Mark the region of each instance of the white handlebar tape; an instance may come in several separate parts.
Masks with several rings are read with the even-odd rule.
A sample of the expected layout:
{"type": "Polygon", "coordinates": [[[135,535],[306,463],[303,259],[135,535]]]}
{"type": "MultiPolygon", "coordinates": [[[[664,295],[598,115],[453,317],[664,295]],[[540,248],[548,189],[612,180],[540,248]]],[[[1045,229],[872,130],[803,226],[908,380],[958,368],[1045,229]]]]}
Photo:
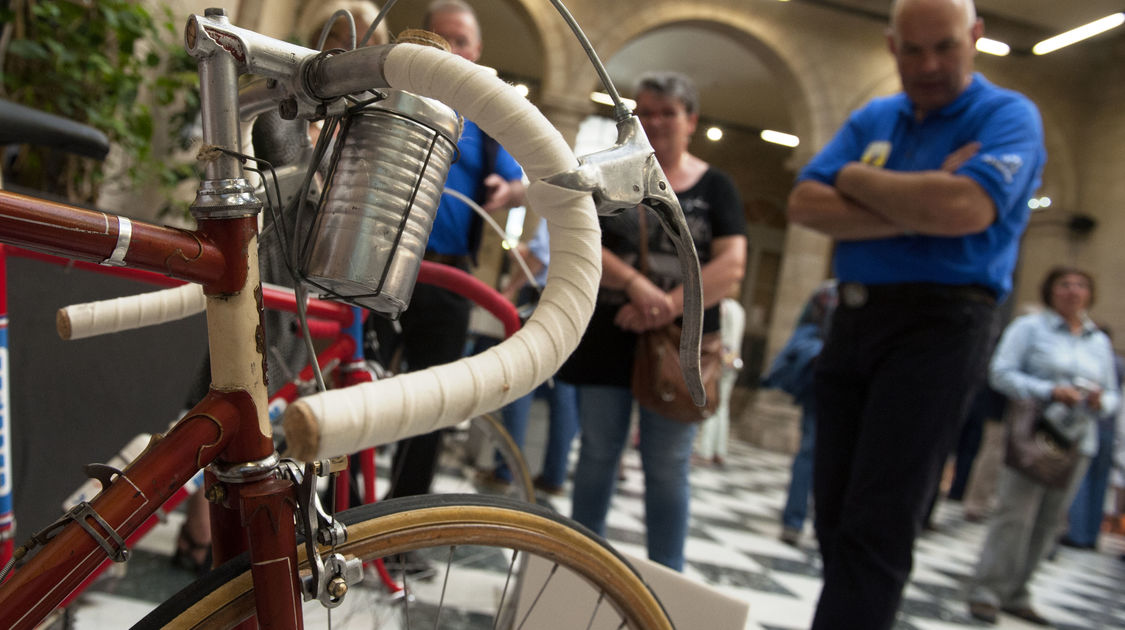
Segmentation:
{"type": "Polygon", "coordinates": [[[578,162],[562,137],[538,110],[512,88],[482,68],[453,55],[431,48],[405,44],[396,46],[387,57],[385,75],[391,86],[445,102],[499,141],[524,168],[531,182],[528,192],[529,205],[547,219],[550,236],[551,260],[546,286],[534,315],[516,335],[483,353],[451,363],[378,381],[303,397],[286,409],[283,419],[290,456],[306,461],[341,455],[457,424],[465,419],[495,409],[527,393],[553,375],[577,345],[592,313],[601,274],[601,241],[596,212],[590,195],[559,188],[537,180],[575,168],[578,162]]]}
{"type": "Polygon", "coordinates": [[[61,339],[78,339],[176,321],[204,311],[206,304],[202,286],[195,284],[186,284],[176,287],[143,294],[68,306],[58,310],[56,317],[56,327],[61,339]]]}

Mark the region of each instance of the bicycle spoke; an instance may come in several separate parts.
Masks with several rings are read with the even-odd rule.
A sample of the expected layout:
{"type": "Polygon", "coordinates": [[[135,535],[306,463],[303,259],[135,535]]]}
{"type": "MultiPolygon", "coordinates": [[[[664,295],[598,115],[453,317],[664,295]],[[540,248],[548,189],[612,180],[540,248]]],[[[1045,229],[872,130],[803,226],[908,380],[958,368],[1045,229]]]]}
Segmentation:
{"type": "Polygon", "coordinates": [[[402,587],[404,595],[403,600],[403,612],[405,627],[411,628],[410,615],[410,607],[411,591],[408,582],[408,577],[405,566],[405,554],[399,554],[399,560],[400,570],[402,577],[402,587]]]}
{"type": "Polygon", "coordinates": [[[605,597],[605,593],[600,591],[597,601],[591,614],[590,619],[587,625],[587,630],[589,630],[593,625],[594,621],[596,617],[601,604],[605,597]]]}
{"type": "Polygon", "coordinates": [[[542,597],[548,586],[559,569],[559,565],[557,563],[553,565],[551,570],[536,594],[517,630],[521,630],[542,597]]]}
{"type": "Polygon", "coordinates": [[[503,616],[500,612],[504,609],[504,605],[512,581],[512,577],[515,570],[515,565],[520,555],[519,551],[515,550],[512,555],[501,596],[496,615],[493,622],[493,630],[498,630],[500,622],[503,616]]]}
{"type": "Polygon", "coordinates": [[[450,546],[449,553],[446,563],[446,568],[443,583],[435,617],[435,621],[434,626],[435,630],[440,629],[440,618],[444,605],[445,597],[448,587],[449,580],[452,569],[452,562],[456,546],[450,546]]]}

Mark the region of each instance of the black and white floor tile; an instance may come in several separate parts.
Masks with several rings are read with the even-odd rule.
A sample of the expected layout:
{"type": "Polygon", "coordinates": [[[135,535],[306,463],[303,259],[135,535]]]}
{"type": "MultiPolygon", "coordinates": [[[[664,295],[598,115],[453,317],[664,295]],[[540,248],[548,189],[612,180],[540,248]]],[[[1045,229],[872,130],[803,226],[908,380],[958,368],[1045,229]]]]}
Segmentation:
{"type": "MultiPolygon", "coordinates": [[[[734,442],[724,468],[696,467],[692,474],[692,525],[686,549],[686,575],[750,604],[746,630],[797,630],[809,626],[820,587],[819,559],[810,527],[796,549],[779,542],[779,516],[788,481],[789,457],[734,442]]],[[[946,502],[937,508],[934,531],[923,534],[916,547],[915,566],[895,630],[948,630],[990,627],[969,618],[964,601],[964,581],[973,569],[985,527],[961,519],[959,504],[946,502]]],[[[1062,630],[1125,628],[1125,563],[1118,558],[1125,550],[1125,538],[1104,535],[1098,552],[1062,548],[1053,561],[1044,564],[1032,585],[1037,608],[1062,630]]],[[[122,578],[103,581],[112,585],[112,593],[94,590],[83,597],[71,620],[76,630],[97,630],[126,627],[150,605],[144,599],[160,599],[191,578],[169,568],[166,558],[180,522],[174,517],[146,539],[122,578]]],[[[609,521],[609,539],[625,553],[644,556],[643,481],[637,452],[629,450],[624,461],[625,479],[620,483],[609,521]]],[[[471,467],[444,467],[436,488],[463,489],[471,467]]],[[[1035,627],[1002,614],[997,629],[1016,630],[1035,627]]],[[[541,496],[562,514],[570,514],[569,499],[541,496]]]]}

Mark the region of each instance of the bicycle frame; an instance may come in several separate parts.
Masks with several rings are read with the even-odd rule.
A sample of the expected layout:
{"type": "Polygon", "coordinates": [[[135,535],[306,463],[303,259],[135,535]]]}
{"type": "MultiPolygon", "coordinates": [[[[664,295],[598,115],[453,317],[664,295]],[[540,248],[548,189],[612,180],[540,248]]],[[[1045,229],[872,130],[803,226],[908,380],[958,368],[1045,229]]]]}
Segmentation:
{"type": "MultiPolygon", "coordinates": [[[[336,370],[338,387],[371,381],[372,376],[365,366],[362,346],[364,310],[338,303],[311,299],[305,309],[317,319],[309,321],[312,337],[333,340],[316,358],[323,371],[336,370]]],[[[419,275],[419,282],[444,286],[480,303],[502,322],[506,335],[513,334],[520,324],[515,308],[495,294],[489,300],[481,297],[488,287],[460,271],[425,261],[419,275]]],[[[182,283],[166,276],[124,267],[110,267],[75,261],[11,246],[0,245],[0,309],[6,304],[7,295],[4,268],[7,257],[13,256],[73,267],[88,272],[121,277],[162,286],[175,286],[182,283]]],[[[270,399],[270,418],[274,422],[287,405],[298,399],[300,383],[313,383],[313,370],[310,364],[292,381],[282,386],[270,399]]],[[[265,308],[290,312],[297,312],[296,300],[291,292],[263,286],[263,304],[265,308]]],[[[107,557],[60,605],[66,607],[113,561],[107,557]]],[[[125,540],[130,547],[156,525],[161,516],[154,513],[125,540]]],[[[167,514],[191,494],[184,485],[157,512],[167,514]]],[[[364,479],[373,479],[375,474],[372,452],[361,453],[364,479]]],[[[340,477],[337,487],[337,505],[345,505],[348,496],[347,477],[340,477]]],[[[0,556],[0,567],[11,557],[12,538],[10,533],[0,556]]],[[[14,520],[9,506],[6,517],[0,517],[0,523],[7,523],[7,532],[14,532],[14,520]]],[[[374,502],[374,486],[366,483],[364,502],[374,502]]],[[[11,459],[0,457],[0,475],[10,480],[10,471],[3,465],[11,459]]],[[[10,423],[5,415],[0,414],[0,434],[4,434],[10,423]]],[[[11,493],[7,491],[0,496],[0,505],[11,506],[11,493]]],[[[380,568],[380,574],[391,590],[400,588],[390,580],[380,568]]],[[[7,379],[2,378],[0,385],[6,391],[7,379]]],[[[0,326],[0,342],[5,337],[0,326]]]]}
{"type": "MultiPolygon", "coordinates": [[[[266,409],[262,351],[232,337],[211,347],[214,365],[229,366],[234,355],[250,356],[254,367],[232,375],[215,370],[211,392],[166,436],[154,439],[139,458],[53,538],[39,553],[0,588],[0,598],[5,602],[0,618],[3,627],[31,627],[60,603],[107,555],[122,555],[126,538],[200,469],[214,462],[228,466],[226,484],[207,488],[215,508],[212,515],[216,557],[221,561],[240,554],[246,543],[240,529],[243,512],[250,527],[254,557],[268,565],[261,578],[290,585],[291,597],[270,598],[277,605],[264,607],[263,616],[287,615],[290,620],[299,606],[297,578],[287,567],[272,569],[282,561],[296,566],[291,482],[260,477],[274,455],[266,409]]],[[[140,269],[164,273],[173,278],[203,283],[208,299],[208,323],[234,327],[226,321],[243,311],[242,339],[260,340],[260,286],[252,248],[256,235],[256,219],[244,217],[201,221],[201,231],[192,233],[158,227],[3,192],[1,196],[0,241],[98,263],[112,259],[123,232],[132,234],[123,262],[140,269]]]]}

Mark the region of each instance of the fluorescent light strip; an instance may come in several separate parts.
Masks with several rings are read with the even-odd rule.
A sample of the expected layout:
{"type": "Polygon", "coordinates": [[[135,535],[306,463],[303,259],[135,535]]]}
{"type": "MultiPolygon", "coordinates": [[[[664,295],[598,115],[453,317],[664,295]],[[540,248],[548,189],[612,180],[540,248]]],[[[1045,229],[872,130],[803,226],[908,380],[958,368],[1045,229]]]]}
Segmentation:
{"type": "Polygon", "coordinates": [[[789,147],[795,147],[799,145],[799,138],[795,135],[767,129],[761,131],[760,136],[764,141],[789,147]]]}
{"type": "Polygon", "coordinates": [[[1119,26],[1125,23],[1125,12],[1119,12],[1039,42],[1032,48],[1032,52],[1037,55],[1044,55],[1094,36],[1119,26]]]}
{"type": "Polygon", "coordinates": [[[981,52],[997,56],[1007,56],[1010,52],[1010,46],[1006,43],[988,38],[982,37],[976,41],[976,49],[981,52]]]}

